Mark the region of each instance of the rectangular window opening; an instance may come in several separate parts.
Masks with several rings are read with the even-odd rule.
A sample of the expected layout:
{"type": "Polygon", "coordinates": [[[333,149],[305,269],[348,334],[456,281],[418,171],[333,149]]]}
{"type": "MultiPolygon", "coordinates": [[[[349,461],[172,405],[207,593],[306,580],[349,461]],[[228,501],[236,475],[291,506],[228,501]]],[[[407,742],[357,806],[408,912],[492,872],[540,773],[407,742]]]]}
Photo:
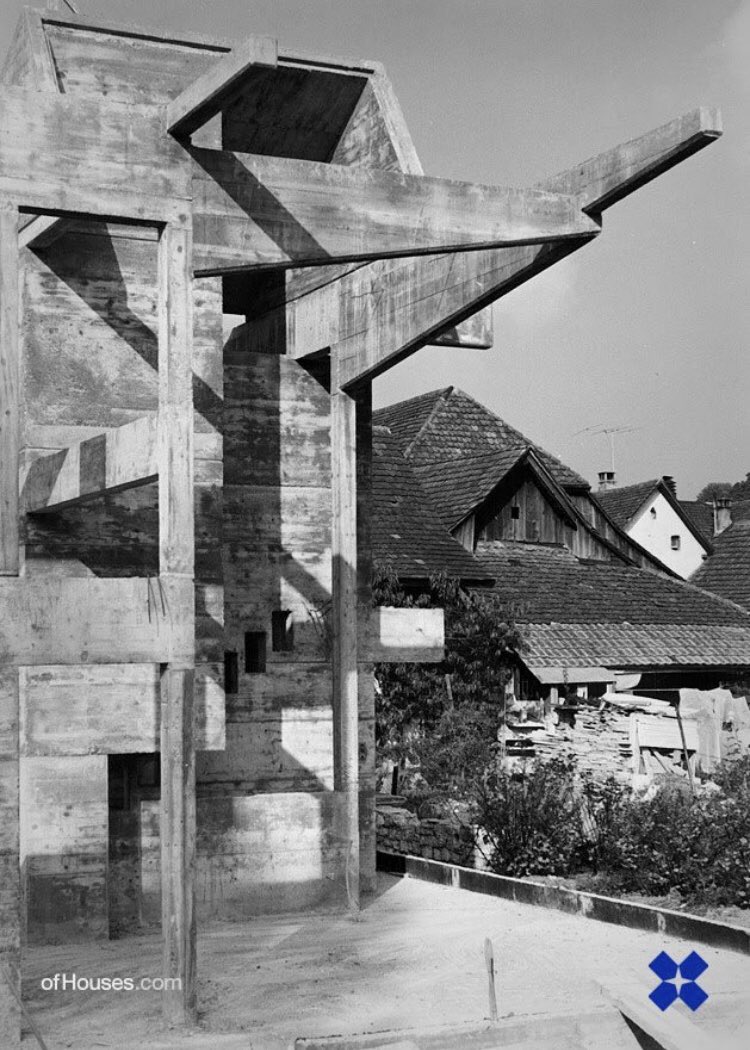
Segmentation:
{"type": "Polygon", "coordinates": [[[511,505],[511,520],[518,520],[520,517],[520,507],[516,505],[511,505]]]}
{"type": "Polygon", "coordinates": [[[679,535],[671,535],[671,550],[680,550],[681,540],[679,535]]]}
{"type": "Polygon", "coordinates": [[[245,671],[249,674],[265,673],[266,669],[266,631],[249,631],[245,633],[245,671]]]}
{"type": "Polygon", "coordinates": [[[290,610],[280,610],[272,612],[272,648],[274,652],[287,652],[294,650],[294,628],[292,614],[290,610]]]}
{"type": "Polygon", "coordinates": [[[225,694],[238,694],[239,677],[238,656],[237,651],[225,651],[224,656],[224,668],[225,694]]]}

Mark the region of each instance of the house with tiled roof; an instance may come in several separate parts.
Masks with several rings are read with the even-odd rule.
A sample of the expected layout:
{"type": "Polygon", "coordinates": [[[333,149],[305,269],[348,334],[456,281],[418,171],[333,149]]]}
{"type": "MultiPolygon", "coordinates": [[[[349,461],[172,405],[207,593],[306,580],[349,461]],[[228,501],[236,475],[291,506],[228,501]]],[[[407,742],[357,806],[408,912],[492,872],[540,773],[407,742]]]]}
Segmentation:
{"type": "MultiPolygon", "coordinates": [[[[476,554],[496,580],[492,588],[512,610],[526,642],[521,659],[532,680],[522,685],[521,693],[534,692],[534,680],[542,686],[625,682],[652,695],[684,687],[709,688],[745,677],[750,670],[750,615],[737,604],[707,593],[698,586],[628,565],[580,559],[563,546],[492,541],[478,544],[476,554]]],[[[750,526],[746,535],[750,546],[750,526]]]]}
{"type": "Polygon", "coordinates": [[[709,688],[750,677],[750,614],[733,601],[720,598],[684,581],[629,535],[618,522],[660,483],[648,483],[640,493],[620,493],[616,501],[602,500],[581,476],[464,393],[451,387],[375,411],[377,434],[388,454],[378,478],[377,453],[374,459],[374,530],[379,536],[378,559],[391,548],[399,563],[409,565],[411,541],[434,569],[443,555],[425,533],[436,521],[457,546],[471,557],[522,630],[526,645],[519,653],[513,688],[516,699],[550,706],[567,687],[575,687],[581,695],[597,695],[619,686],[666,694],[682,687],[709,688]],[[393,541],[378,520],[393,523],[393,541]],[[409,519],[409,527],[395,524],[403,518],[409,519]]]}
{"type": "Polygon", "coordinates": [[[589,483],[579,474],[461,390],[449,386],[375,411],[374,421],[389,430],[445,526],[471,552],[480,540],[503,540],[563,543],[581,557],[636,564],[653,571],[670,572],[669,568],[625,532],[592,495],[589,483]]]}
{"type": "Polygon", "coordinates": [[[464,586],[488,585],[493,581],[483,564],[454,539],[442,523],[440,516],[408,462],[402,455],[399,443],[387,428],[374,426],[372,438],[372,475],[373,501],[371,547],[374,562],[381,568],[393,571],[407,588],[423,585],[433,575],[443,572],[460,579],[464,586]]]}
{"type": "MultiPolygon", "coordinates": [[[[704,514],[697,503],[689,508],[677,498],[674,479],[668,476],[626,486],[601,488],[595,498],[603,508],[630,537],[650,552],[683,579],[687,579],[695,572],[712,549],[704,514]]],[[[713,533],[713,519],[710,528],[713,533]]]]}
{"type": "Polygon", "coordinates": [[[736,520],[726,529],[714,539],[712,554],[697,571],[691,579],[694,584],[723,597],[729,599],[750,610],[750,516],[736,520]]]}

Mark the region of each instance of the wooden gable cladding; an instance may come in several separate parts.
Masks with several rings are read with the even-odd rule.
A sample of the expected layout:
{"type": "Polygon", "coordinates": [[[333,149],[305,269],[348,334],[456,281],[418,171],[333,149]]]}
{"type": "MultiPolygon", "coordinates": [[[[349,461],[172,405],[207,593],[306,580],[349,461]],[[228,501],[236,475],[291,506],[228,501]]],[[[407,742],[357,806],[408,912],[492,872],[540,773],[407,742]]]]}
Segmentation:
{"type": "Polygon", "coordinates": [[[533,542],[562,544],[573,548],[576,529],[571,525],[570,516],[564,516],[560,513],[559,504],[555,504],[548,498],[534,479],[527,476],[511,494],[490,501],[481,511],[477,535],[477,540],[517,540],[533,542]]]}

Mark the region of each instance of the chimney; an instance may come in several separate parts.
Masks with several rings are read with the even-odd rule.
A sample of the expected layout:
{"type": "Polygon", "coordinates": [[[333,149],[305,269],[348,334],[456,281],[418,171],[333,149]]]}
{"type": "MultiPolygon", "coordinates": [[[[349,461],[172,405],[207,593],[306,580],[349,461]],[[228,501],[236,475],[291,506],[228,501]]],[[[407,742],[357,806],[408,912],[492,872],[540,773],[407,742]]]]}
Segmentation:
{"type": "Polygon", "coordinates": [[[614,471],[602,471],[598,473],[598,490],[603,491],[614,488],[616,485],[616,477],[614,471]]]}
{"type": "Polygon", "coordinates": [[[732,524],[731,503],[731,499],[727,497],[715,497],[713,501],[714,533],[715,536],[720,534],[732,524]]]}
{"type": "Polygon", "coordinates": [[[674,498],[677,499],[677,493],[675,480],[673,476],[669,475],[665,475],[662,479],[664,483],[671,493],[674,498]]]}

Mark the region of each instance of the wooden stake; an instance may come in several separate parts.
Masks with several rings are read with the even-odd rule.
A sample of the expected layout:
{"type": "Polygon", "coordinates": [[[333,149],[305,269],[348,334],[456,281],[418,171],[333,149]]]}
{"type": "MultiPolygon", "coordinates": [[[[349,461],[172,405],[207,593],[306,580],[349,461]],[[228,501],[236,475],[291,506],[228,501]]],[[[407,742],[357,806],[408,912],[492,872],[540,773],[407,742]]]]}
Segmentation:
{"type": "Polygon", "coordinates": [[[684,727],[680,711],[679,700],[675,708],[682,744],[683,755],[686,765],[686,769],[691,791],[691,795],[695,798],[695,787],[692,769],[691,770],[686,741],[684,727]]]}
{"type": "Polygon", "coordinates": [[[486,937],[484,944],[485,961],[488,975],[488,990],[489,998],[490,1018],[493,1022],[498,1020],[498,1014],[495,985],[495,979],[494,956],[492,941],[486,937]]]}

